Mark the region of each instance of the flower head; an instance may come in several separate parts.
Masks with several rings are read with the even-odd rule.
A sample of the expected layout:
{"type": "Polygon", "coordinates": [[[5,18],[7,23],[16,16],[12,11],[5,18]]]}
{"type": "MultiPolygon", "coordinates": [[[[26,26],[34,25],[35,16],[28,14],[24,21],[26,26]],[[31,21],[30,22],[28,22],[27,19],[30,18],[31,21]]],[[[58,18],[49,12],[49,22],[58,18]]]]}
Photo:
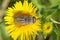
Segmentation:
{"type": "Polygon", "coordinates": [[[51,22],[46,22],[45,24],[44,22],[43,28],[43,32],[47,34],[51,32],[53,28],[53,27],[51,22]]]}
{"type": "Polygon", "coordinates": [[[39,17],[36,13],[37,8],[36,8],[31,4],[33,3],[29,3],[26,1],[24,1],[23,5],[20,0],[19,2],[16,2],[12,8],[10,7],[8,8],[7,13],[7,14],[4,18],[6,22],[4,23],[9,25],[6,26],[6,29],[11,37],[15,40],[18,40],[16,39],[21,40],[29,40],[33,39],[35,35],[38,35],[38,31],[39,33],[41,29],[40,26],[40,20],[38,19],[39,17]]]}

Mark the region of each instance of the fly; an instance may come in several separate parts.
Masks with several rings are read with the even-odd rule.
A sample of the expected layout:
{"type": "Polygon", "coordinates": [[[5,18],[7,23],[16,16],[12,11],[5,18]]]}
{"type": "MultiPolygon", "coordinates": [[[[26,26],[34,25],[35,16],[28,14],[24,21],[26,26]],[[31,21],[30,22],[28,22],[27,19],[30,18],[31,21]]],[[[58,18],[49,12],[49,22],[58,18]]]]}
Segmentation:
{"type": "Polygon", "coordinates": [[[15,20],[16,21],[21,23],[30,24],[35,22],[36,20],[36,18],[35,17],[27,16],[18,16],[20,17],[16,17],[15,20]]]}

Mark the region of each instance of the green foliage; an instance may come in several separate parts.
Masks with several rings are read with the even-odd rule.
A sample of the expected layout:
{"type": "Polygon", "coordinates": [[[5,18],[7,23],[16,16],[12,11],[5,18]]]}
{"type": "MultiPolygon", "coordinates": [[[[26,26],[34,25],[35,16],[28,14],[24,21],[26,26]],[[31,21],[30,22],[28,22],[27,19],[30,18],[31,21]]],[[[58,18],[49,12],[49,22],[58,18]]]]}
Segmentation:
{"type": "Polygon", "coordinates": [[[55,32],[53,31],[51,35],[49,40],[57,40],[57,36],[55,32]]]}
{"type": "Polygon", "coordinates": [[[1,34],[4,40],[11,40],[7,33],[6,29],[5,31],[5,26],[4,22],[0,24],[0,26],[1,34]]]}
{"type": "Polygon", "coordinates": [[[23,0],[11,0],[8,6],[8,7],[12,7],[16,2],[21,1],[23,2],[23,0]]]}
{"type": "Polygon", "coordinates": [[[2,1],[3,0],[0,0],[0,6],[2,2],[2,1]]]}
{"type": "Polygon", "coordinates": [[[60,9],[58,9],[51,15],[53,15],[52,18],[56,20],[57,22],[60,17],[60,9]]]}
{"type": "Polygon", "coordinates": [[[57,4],[60,8],[60,0],[49,0],[51,4],[51,6],[57,6],[57,4]]]}
{"type": "Polygon", "coordinates": [[[41,9],[42,7],[37,0],[31,0],[35,6],[37,6],[38,9],[41,9]]]}
{"type": "MultiPolygon", "coordinates": [[[[42,26],[44,22],[51,21],[50,18],[51,17],[55,20],[60,19],[60,0],[30,0],[32,1],[34,5],[37,5],[35,6],[39,9],[40,13],[39,13],[42,17],[41,16],[41,20],[42,24],[41,22],[42,26]]],[[[53,33],[52,31],[51,36],[49,40],[59,40],[60,32],[60,30],[57,28],[58,26],[56,26],[57,24],[53,26],[53,33]]],[[[53,23],[53,22],[52,21],[52,23],[53,23]]],[[[59,27],[60,27],[60,26],[59,26],[59,27]]]]}
{"type": "Polygon", "coordinates": [[[11,40],[11,39],[8,34],[6,30],[5,31],[5,26],[6,26],[4,22],[4,19],[2,18],[0,18],[0,35],[2,39],[3,40],[11,40]]]}

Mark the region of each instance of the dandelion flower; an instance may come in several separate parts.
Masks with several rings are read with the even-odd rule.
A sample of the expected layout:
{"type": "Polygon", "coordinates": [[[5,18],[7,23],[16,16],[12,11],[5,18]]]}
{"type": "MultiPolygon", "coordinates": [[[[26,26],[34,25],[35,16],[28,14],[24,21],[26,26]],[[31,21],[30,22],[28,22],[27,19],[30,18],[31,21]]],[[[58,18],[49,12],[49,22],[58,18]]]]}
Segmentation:
{"type": "Polygon", "coordinates": [[[40,26],[40,20],[38,19],[39,17],[36,13],[37,8],[36,8],[31,4],[33,3],[27,3],[29,2],[25,1],[24,0],[23,5],[21,1],[17,2],[16,2],[13,7],[10,7],[8,8],[6,16],[4,17],[5,21],[5,24],[9,24],[6,26],[6,29],[9,34],[13,39],[14,40],[18,40],[16,39],[21,40],[33,40],[35,35],[38,35],[38,31],[39,33],[41,29],[40,26]]]}
{"type": "Polygon", "coordinates": [[[43,32],[47,34],[48,34],[52,31],[53,27],[51,22],[46,22],[45,24],[44,22],[43,28],[43,32]]]}

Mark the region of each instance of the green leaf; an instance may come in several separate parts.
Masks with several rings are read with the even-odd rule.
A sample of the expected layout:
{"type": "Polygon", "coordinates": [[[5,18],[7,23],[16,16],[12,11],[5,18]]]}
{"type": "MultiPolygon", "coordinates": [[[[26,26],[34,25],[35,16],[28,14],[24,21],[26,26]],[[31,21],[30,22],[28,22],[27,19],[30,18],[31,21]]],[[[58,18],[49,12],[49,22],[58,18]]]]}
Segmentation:
{"type": "Polygon", "coordinates": [[[55,20],[55,21],[59,21],[57,20],[60,19],[60,9],[57,9],[51,16],[51,18],[55,20]]]}
{"type": "Polygon", "coordinates": [[[53,31],[49,39],[50,40],[57,40],[57,36],[55,32],[53,31]]]}
{"type": "Polygon", "coordinates": [[[2,2],[2,1],[3,0],[0,0],[0,6],[2,2]]]}
{"type": "Polygon", "coordinates": [[[23,2],[23,0],[11,0],[8,6],[8,7],[12,7],[16,2],[21,1],[23,2]]]}
{"type": "Polygon", "coordinates": [[[42,14],[42,15],[47,17],[53,14],[53,12],[54,14],[58,7],[59,6],[57,6],[49,8],[43,8],[41,9],[40,14],[42,14]]]}
{"type": "Polygon", "coordinates": [[[1,28],[0,31],[0,40],[2,40],[1,33],[1,28]]]}
{"type": "Polygon", "coordinates": [[[31,0],[35,6],[37,6],[38,9],[41,9],[42,7],[38,2],[38,0],[31,0]]]}
{"type": "Polygon", "coordinates": [[[60,35],[60,30],[57,25],[57,24],[55,24],[56,28],[55,26],[54,31],[59,37],[60,35]]]}
{"type": "Polygon", "coordinates": [[[7,31],[5,30],[5,26],[4,22],[2,23],[0,23],[0,26],[1,34],[4,40],[11,40],[9,36],[8,35],[7,31]]]}
{"type": "Polygon", "coordinates": [[[51,4],[51,6],[54,6],[59,5],[60,8],[60,0],[49,0],[51,4]]]}

